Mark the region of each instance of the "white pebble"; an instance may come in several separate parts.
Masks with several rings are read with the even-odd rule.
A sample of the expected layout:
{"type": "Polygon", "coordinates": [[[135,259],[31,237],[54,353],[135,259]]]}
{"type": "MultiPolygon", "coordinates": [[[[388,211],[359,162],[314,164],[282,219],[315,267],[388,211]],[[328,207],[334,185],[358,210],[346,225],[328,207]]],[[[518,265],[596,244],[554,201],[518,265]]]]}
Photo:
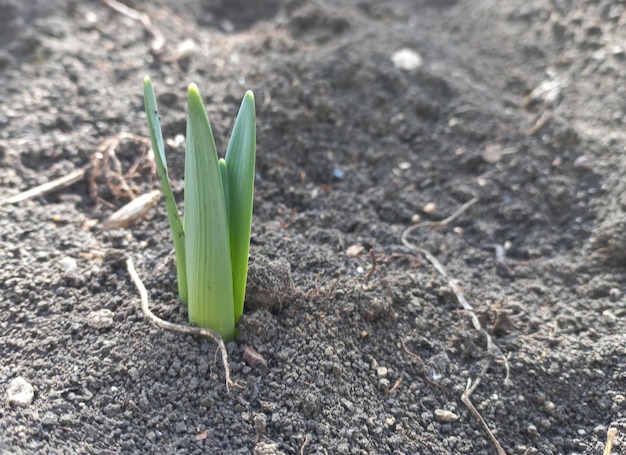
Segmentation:
{"type": "Polygon", "coordinates": [[[70,257],[65,257],[59,261],[59,264],[61,268],[64,272],[70,273],[76,270],[77,268],[77,264],[76,260],[70,257]]]}
{"type": "Polygon", "coordinates": [[[412,49],[408,48],[402,48],[392,54],[391,59],[393,63],[396,68],[408,71],[414,70],[418,68],[422,65],[422,57],[417,52],[412,49]]]}
{"type": "Polygon", "coordinates": [[[14,405],[22,407],[27,407],[32,403],[34,396],[34,387],[21,376],[12,380],[9,385],[6,392],[7,400],[10,405],[14,405]]]}
{"type": "Polygon", "coordinates": [[[104,329],[112,327],[114,323],[113,318],[113,311],[106,309],[102,309],[89,313],[86,317],[86,322],[88,326],[98,329],[104,329]]]}
{"type": "Polygon", "coordinates": [[[431,215],[437,211],[437,207],[435,203],[431,202],[428,202],[423,208],[424,213],[431,215]]]}

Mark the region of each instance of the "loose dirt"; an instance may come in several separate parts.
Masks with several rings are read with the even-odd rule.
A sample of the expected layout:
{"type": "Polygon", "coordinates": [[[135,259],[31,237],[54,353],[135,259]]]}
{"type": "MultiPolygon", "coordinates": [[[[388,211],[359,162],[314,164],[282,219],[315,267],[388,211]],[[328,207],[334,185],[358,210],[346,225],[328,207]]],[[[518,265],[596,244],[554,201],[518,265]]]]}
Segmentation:
{"type": "Polygon", "coordinates": [[[406,0],[128,1],[144,22],[125,16],[100,0],[0,0],[0,200],[83,168],[86,177],[68,187],[0,208],[0,453],[162,454],[495,454],[488,427],[506,454],[602,454],[609,427],[618,430],[612,454],[626,451],[626,155],[626,5],[623,1],[511,0],[406,0]],[[186,311],[177,300],[175,267],[165,211],[161,203],[128,229],[100,229],[101,222],[134,197],[158,188],[147,146],[141,79],[152,76],[159,99],[175,195],[182,203],[186,85],[195,81],[204,96],[219,149],[224,151],[243,91],[255,90],[258,115],[258,162],[247,309],[239,327],[239,342],[227,344],[232,378],[243,387],[227,393],[216,345],[210,340],[156,329],[141,313],[139,298],[122,259],[131,257],[148,290],[152,310],[164,320],[186,324],[186,311]],[[436,257],[454,282],[441,275],[421,253],[401,243],[402,232],[416,222],[442,221],[476,196],[479,200],[449,223],[416,228],[407,239],[436,257]],[[486,425],[460,399],[479,380],[469,399],[486,425]],[[457,293],[463,292],[474,311],[463,310],[457,293]]]}

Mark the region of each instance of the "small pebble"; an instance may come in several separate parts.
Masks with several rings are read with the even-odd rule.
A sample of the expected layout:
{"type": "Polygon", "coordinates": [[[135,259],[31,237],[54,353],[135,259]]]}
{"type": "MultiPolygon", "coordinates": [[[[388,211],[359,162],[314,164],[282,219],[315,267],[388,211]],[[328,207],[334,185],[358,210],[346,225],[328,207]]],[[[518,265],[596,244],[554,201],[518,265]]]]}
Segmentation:
{"type": "Polygon", "coordinates": [[[328,346],[325,350],[324,352],[325,356],[329,357],[333,355],[334,353],[334,348],[332,346],[328,346]]]}
{"type": "Polygon", "coordinates": [[[310,418],[316,413],[318,409],[319,401],[315,395],[309,393],[305,397],[303,403],[303,413],[305,417],[310,418]]]}
{"type": "Polygon", "coordinates": [[[69,273],[74,272],[77,268],[77,264],[76,260],[70,257],[65,257],[59,261],[59,265],[64,272],[69,273]]]}
{"type": "Polygon", "coordinates": [[[435,203],[429,202],[431,203],[427,203],[423,208],[424,213],[429,214],[429,215],[434,213],[437,211],[437,207],[435,203]]]}
{"type": "Polygon", "coordinates": [[[46,411],[42,417],[41,421],[42,425],[47,426],[52,426],[57,424],[59,419],[57,415],[53,412],[49,411],[46,411]]]}
{"type": "Polygon", "coordinates": [[[612,302],[617,302],[621,298],[622,294],[621,290],[618,288],[611,288],[609,291],[609,297],[612,302]]]}
{"type": "Polygon", "coordinates": [[[591,161],[587,156],[583,155],[581,156],[580,156],[574,161],[573,166],[576,169],[587,171],[591,170],[592,169],[592,165],[591,161]]]}
{"type": "Polygon", "coordinates": [[[86,317],[86,324],[91,327],[98,329],[103,329],[110,328],[114,325],[113,316],[113,311],[106,309],[102,309],[89,313],[86,317]]]}
{"type": "Polygon", "coordinates": [[[10,405],[14,405],[22,407],[27,407],[32,403],[34,396],[34,387],[22,377],[17,377],[10,382],[6,392],[7,400],[10,405]]]}
{"type": "Polygon", "coordinates": [[[418,68],[422,65],[422,58],[419,53],[409,48],[402,48],[392,54],[391,59],[393,63],[396,68],[408,71],[414,70],[418,68]]]}
{"type": "Polygon", "coordinates": [[[484,161],[488,163],[497,163],[502,159],[503,155],[503,149],[501,145],[497,144],[489,144],[482,150],[481,155],[484,161]]]}
{"type": "Polygon", "coordinates": [[[389,380],[385,378],[381,378],[378,382],[378,386],[379,390],[388,391],[391,385],[390,381],[389,380]]]}
{"type": "Polygon", "coordinates": [[[554,413],[555,411],[556,406],[555,405],[552,401],[546,401],[544,405],[544,411],[548,414],[550,415],[554,413]]]}
{"type": "Polygon", "coordinates": [[[258,435],[264,434],[266,430],[267,424],[267,419],[265,415],[263,414],[255,414],[254,417],[254,423],[255,429],[258,435]]]}
{"type": "Polygon", "coordinates": [[[459,420],[459,416],[453,412],[441,409],[436,409],[434,412],[434,416],[436,420],[440,422],[451,423],[457,422],[459,420]]]}
{"type": "Polygon", "coordinates": [[[383,366],[379,366],[376,370],[377,370],[377,374],[378,376],[383,378],[387,377],[388,373],[388,369],[387,368],[383,366]]]}

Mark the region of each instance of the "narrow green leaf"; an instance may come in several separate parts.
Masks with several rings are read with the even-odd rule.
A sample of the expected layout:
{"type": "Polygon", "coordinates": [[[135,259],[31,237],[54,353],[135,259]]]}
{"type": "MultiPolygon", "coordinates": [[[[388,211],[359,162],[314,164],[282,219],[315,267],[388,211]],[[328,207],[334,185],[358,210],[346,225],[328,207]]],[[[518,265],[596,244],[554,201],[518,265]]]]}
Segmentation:
{"type": "Polygon", "coordinates": [[[225,158],[227,165],[229,180],[229,208],[230,242],[231,249],[235,322],[242,316],[245,297],[253,204],[256,148],[256,122],[254,96],[250,90],[244,96],[232,133],[225,158]]]}
{"type": "Polygon", "coordinates": [[[199,92],[195,84],[190,84],[188,91],[188,113],[185,167],[185,209],[184,220],[188,290],[189,296],[189,320],[201,327],[207,327],[217,331],[226,340],[233,340],[235,336],[232,273],[228,223],[223,190],[215,145],[209,121],[199,92]]]}
{"type": "Polygon", "coordinates": [[[179,296],[183,303],[187,304],[187,281],[185,251],[184,232],[171,187],[167,169],[164,145],[160,123],[156,98],[150,78],[147,75],[144,79],[144,99],[146,112],[148,120],[151,141],[157,167],[157,172],[161,185],[161,189],[166,205],[167,214],[172,234],[176,260],[178,284],[179,296]]]}
{"type": "Polygon", "coordinates": [[[224,198],[227,215],[227,219],[229,216],[230,205],[229,188],[229,179],[228,174],[227,165],[224,159],[220,158],[218,162],[224,193],[224,198]]]}

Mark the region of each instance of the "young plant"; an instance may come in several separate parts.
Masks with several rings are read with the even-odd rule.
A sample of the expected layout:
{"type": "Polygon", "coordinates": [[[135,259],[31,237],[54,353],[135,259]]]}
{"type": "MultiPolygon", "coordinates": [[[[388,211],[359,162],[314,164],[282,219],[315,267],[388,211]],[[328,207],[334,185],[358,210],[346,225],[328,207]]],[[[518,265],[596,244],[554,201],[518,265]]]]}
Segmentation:
{"type": "Polygon", "coordinates": [[[225,341],[236,339],[235,325],[243,313],[247,275],[251,228],[256,152],[256,127],[254,97],[250,90],[244,95],[224,159],[218,158],[211,128],[199,91],[195,84],[189,84],[185,161],[184,222],[181,222],[170,185],[156,99],[150,78],[146,76],[144,80],[144,98],[152,145],[173,239],[176,259],[179,295],[182,301],[187,304],[190,323],[217,331],[225,341]]]}

